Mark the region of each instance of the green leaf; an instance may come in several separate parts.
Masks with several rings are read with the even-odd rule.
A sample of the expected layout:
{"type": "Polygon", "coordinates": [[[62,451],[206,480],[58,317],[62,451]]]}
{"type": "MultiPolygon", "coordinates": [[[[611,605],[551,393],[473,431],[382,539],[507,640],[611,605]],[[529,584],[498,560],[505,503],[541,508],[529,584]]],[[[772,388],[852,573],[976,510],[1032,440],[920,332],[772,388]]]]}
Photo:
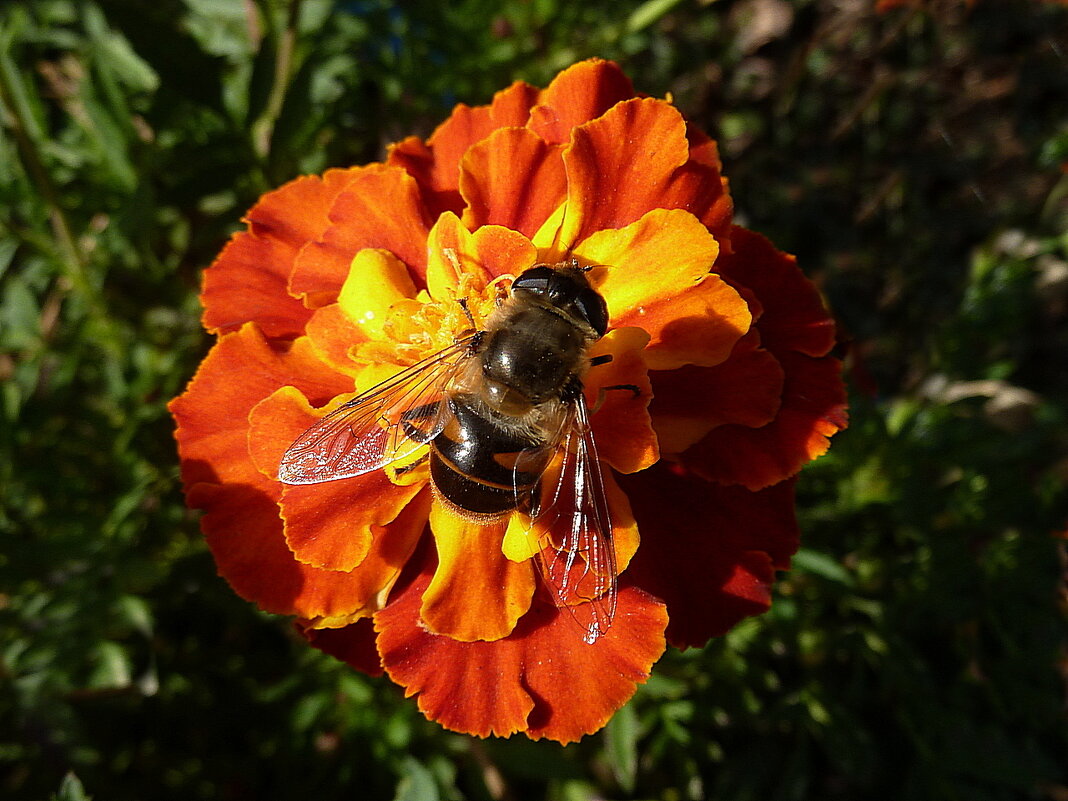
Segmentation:
{"type": "Polygon", "coordinates": [[[411,757],[406,757],[403,763],[403,775],[397,785],[394,801],[440,801],[440,794],[432,773],[418,761],[411,757]]]}
{"type": "Polygon", "coordinates": [[[92,801],[92,797],[86,793],[81,782],[73,772],[68,772],[61,782],[59,790],[51,796],[52,801],[92,801]]]}
{"type": "Polygon", "coordinates": [[[635,33],[653,24],[664,16],[682,1],[680,0],[648,0],[630,14],[627,20],[626,29],[629,33],[635,33]]]}
{"type": "Polygon", "coordinates": [[[791,561],[792,568],[817,575],[830,581],[850,586],[854,583],[854,576],[838,562],[829,556],[806,548],[801,548],[793,557],[791,561]]]}
{"type": "Polygon", "coordinates": [[[93,689],[121,689],[129,686],[132,681],[130,660],[126,651],[119,643],[106,641],[98,644],[95,653],[95,666],[88,683],[93,689]]]}
{"type": "Polygon", "coordinates": [[[0,300],[0,344],[5,348],[15,350],[32,347],[40,338],[40,309],[33,291],[19,275],[14,275],[5,283],[3,296],[0,300]]]}
{"type": "Polygon", "coordinates": [[[621,788],[628,794],[634,791],[638,765],[638,754],[637,747],[640,730],[639,720],[632,704],[626,704],[612,717],[606,727],[606,756],[614,777],[621,788]]]}

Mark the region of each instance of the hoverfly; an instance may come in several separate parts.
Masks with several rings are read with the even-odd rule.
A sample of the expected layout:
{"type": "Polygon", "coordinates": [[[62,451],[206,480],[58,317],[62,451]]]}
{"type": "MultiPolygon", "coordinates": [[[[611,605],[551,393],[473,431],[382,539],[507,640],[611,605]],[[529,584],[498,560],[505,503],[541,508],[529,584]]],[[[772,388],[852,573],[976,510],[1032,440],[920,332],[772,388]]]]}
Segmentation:
{"type": "MultiPolygon", "coordinates": [[[[592,288],[576,259],[554,265],[538,264],[515,277],[508,295],[486,321],[485,326],[338,407],[302,434],[282,456],[278,478],[286,484],[311,484],[354,477],[397,463],[426,446],[432,487],[436,498],[455,513],[474,522],[495,522],[519,510],[531,518],[531,528],[546,540],[538,554],[541,571],[554,600],[585,627],[585,642],[592,643],[608,630],[616,610],[617,580],[611,521],[581,378],[590,367],[611,361],[611,355],[589,359],[588,349],[608,331],[608,312],[604,298],[592,288]]],[[[629,385],[605,389],[631,389],[637,396],[639,388],[629,385]]]]}

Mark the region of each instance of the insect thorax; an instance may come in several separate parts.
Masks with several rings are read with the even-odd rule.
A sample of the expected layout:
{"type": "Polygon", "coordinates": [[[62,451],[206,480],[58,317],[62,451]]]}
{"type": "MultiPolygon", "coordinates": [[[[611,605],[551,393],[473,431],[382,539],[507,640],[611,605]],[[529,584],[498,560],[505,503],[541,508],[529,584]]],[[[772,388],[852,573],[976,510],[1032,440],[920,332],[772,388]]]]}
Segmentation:
{"type": "Polygon", "coordinates": [[[565,387],[584,370],[585,352],[591,338],[570,319],[546,306],[519,307],[501,326],[487,335],[480,357],[485,386],[486,402],[506,414],[521,414],[525,405],[529,407],[563,395],[565,387]]]}

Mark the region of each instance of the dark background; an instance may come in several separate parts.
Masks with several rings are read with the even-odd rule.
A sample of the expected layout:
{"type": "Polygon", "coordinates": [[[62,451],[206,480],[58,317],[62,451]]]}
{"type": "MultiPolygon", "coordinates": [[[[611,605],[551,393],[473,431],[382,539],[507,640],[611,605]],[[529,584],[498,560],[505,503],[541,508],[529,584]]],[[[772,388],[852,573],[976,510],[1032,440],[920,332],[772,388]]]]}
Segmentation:
{"type": "Polygon", "coordinates": [[[731,799],[1067,799],[1065,538],[1068,465],[1068,5],[1048,2],[925,2],[876,11],[872,3],[823,0],[588,0],[357,2],[245,0],[6,0],[0,9],[0,789],[6,799],[352,799],[731,799]],[[672,652],[605,731],[569,748],[523,739],[478,741],[429,724],[388,680],[369,680],[302,644],[285,620],[260,615],[224,585],[182,501],[166,401],[181,390],[210,343],[198,326],[198,277],[257,196],[299,174],[379,159],[387,142],[432,130],[459,101],[480,105],[517,77],[543,86],[564,66],[593,55],[619,60],[641,92],[672,95],[685,114],[719,139],[740,222],[771,236],[821,286],[841,323],[854,422],[799,483],[804,548],[778,587],[774,608],[700,651],[672,652]]]}

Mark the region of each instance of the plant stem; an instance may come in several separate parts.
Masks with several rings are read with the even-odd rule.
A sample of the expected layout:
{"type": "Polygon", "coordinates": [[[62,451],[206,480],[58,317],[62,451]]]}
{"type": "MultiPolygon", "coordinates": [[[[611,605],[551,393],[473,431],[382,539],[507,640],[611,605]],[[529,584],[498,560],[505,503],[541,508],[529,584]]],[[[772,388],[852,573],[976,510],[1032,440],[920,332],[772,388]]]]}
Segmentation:
{"type": "Polygon", "coordinates": [[[273,132],[283,107],[291,76],[302,0],[288,0],[285,26],[275,38],[276,44],[276,54],[272,84],[265,109],[253,127],[253,144],[257,153],[262,159],[266,159],[270,152],[273,132]]]}

